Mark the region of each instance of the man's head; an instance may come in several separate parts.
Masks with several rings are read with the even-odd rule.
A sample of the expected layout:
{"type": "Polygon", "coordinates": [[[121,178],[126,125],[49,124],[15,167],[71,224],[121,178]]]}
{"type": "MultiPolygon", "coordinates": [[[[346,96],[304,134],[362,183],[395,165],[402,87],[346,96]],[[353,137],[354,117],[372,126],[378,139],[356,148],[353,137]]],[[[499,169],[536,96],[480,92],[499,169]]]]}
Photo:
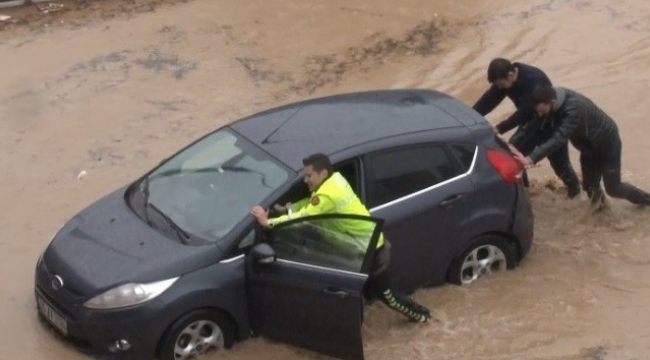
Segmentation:
{"type": "Polygon", "coordinates": [[[510,89],[516,83],[518,76],[518,68],[512,64],[509,60],[502,58],[496,58],[491,61],[488,67],[488,82],[495,85],[498,89],[510,89]]]}
{"type": "Polygon", "coordinates": [[[556,93],[553,87],[548,85],[539,85],[533,90],[532,101],[533,109],[539,118],[544,119],[550,117],[556,98],[556,93]]]}
{"type": "Polygon", "coordinates": [[[304,180],[310,191],[314,191],[318,189],[323,182],[332,174],[333,170],[332,165],[328,156],[321,153],[317,153],[303,159],[304,171],[305,176],[304,180]]]}

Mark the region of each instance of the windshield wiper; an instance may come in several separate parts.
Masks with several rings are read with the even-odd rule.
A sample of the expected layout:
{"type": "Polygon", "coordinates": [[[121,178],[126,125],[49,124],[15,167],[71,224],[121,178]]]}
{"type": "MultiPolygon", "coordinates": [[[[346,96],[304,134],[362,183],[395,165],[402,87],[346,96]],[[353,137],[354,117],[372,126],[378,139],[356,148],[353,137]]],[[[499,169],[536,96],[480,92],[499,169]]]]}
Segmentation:
{"type": "Polygon", "coordinates": [[[255,171],[244,167],[232,166],[223,166],[218,169],[234,172],[247,173],[258,174],[261,178],[262,185],[270,189],[273,189],[270,185],[266,183],[266,175],[258,171],[255,171]]]}
{"type": "Polygon", "coordinates": [[[153,204],[147,202],[145,206],[151,208],[157,212],[160,216],[168,222],[168,224],[175,234],[183,244],[188,244],[189,234],[179,226],[166,214],[153,204]]]}
{"type": "Polygon", "coordinates": [[[149,178],[147,177],[148,178],[144,178],[140,185],[140,190],[143,194],[144,215],[147,225],[152,226],[152,223],[148,212],[149,200],[148,200],[150,195],[149,188],[149,178]]]}

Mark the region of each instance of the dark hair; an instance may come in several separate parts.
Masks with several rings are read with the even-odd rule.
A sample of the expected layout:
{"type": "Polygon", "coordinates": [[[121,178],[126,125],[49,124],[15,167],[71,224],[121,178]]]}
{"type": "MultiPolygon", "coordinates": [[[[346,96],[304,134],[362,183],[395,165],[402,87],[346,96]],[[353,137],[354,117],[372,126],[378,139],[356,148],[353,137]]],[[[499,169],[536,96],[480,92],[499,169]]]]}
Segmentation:
{"type": "Polygon", "coordinates": [[[333,167],[330,160],[328,156],[322,153],[317,153],[309,156],[303,159],[302,162],[304,166],[312,166],[314,170],[320,173],[324,170],[327,170],[330,176],[333,172],[333,167]]]}
{"type": "Polygon", "coordinates": [[[545,84],[541,84],[536,86],[533,92],[532,97],[532,105],[535,106],[539,105],[541,103],[545,103],[549,104],[556,99],[556,94],[554,89],[552,86],[545,84]]]}
{"type": "Polygon", "coordinates": [[[498,80],[507,78],[509,72],[514,70],[514,66],[509,60],[502,58],[497,58],[492,60],[489,64],[487,74],[488,82],[493,83],[498,80]]]}

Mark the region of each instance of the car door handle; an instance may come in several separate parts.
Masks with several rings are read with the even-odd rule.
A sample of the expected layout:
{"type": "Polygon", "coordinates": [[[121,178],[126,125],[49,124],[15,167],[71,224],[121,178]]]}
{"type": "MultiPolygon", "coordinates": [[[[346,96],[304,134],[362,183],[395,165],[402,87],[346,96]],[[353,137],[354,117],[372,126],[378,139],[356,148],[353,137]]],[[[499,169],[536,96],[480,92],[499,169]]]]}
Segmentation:
{"type": "Polygon", "coordinates": [[[457,194],[449,196],[440,202],[440,206],[450,206],[464,199],[466,195],[462,194],[457,194]]]}
{"type": "Polygon", "coordinates": [[[345,299],[350,295],[346,292],[338,289],[328,287],[321,290],[324,295],[337,297],[341,299],[345,299]]]}

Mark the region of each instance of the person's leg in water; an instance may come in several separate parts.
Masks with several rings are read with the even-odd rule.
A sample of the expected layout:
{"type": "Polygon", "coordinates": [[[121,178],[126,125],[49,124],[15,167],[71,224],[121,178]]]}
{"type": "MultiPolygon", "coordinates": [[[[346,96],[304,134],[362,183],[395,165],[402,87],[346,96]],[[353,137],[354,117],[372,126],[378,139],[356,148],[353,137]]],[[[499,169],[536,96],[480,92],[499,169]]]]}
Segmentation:
{"type": "Polygon", "coordinates": [[[628,183],[622,182],[621,177],[621,164],[622,146],[620,138],[618,137],[598,151],[602,160],[602,177],[606,193],[613,198],[617,198],[624,199],[636,205],[646,206],[650,206],[650,194],[628,183]]]}
{"type": "Polygon", "coordinates": [[[389,271],[385,270],[379,273],[373,274],[372,273],[368,281],[371,293],[385,304],[392,309],[404,315],[414,321],[419,322],[426,322],[431,318],[431,314],[430,310],[423,306],[416,303],[403,294],[394,292],[391,287],[388,272],[389,271]]]}
{"type": "Polygon", "coordinates": [[[564,184],[567,190],[567,197],[570,199],[574,198],[580,194],[581,189],[579,180],[570,160],[569,155],[568,144],[565,144],[564,146],[549,155],[548,158],[550,164],[556,175],[564,184]]]}
{"type": "Polygon", "coordinates": [[[368,286],[372,296],[379,299],[385,304],[392,309],[403,314],[412,320],[418,322],[427,322],[431,317],[431,313],[429,309],[415,302],[403,294],[394,292],[391,286],[390,278],[387,270],[390,257],[389,252],[390,244],[386,241],[386,245],[378,250],[373,266],[373,270],[370,275],[368,281],[368,286]]]}
{"type": "Polygon", "coordinates": [[[607,206],[605,195],[600,186],[601,177],[603,169],[601,158],[596,154],[591,146],[584,146],[580,153],[580,160],[583,182],[582,180],[582,185],[590,200],[592,209],[597,211],[605,209],[607,206]]]}

